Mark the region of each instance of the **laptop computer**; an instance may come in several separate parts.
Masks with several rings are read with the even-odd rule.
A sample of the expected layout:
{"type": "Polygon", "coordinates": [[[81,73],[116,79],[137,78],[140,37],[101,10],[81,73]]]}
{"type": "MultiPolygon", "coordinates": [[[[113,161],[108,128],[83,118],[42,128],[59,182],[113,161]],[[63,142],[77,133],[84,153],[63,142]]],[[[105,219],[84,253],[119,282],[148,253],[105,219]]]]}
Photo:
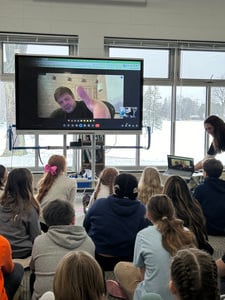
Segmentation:
{"type": "Polygon", "coordinates": [[[167,170],[162,174],[167,176],[176,175],[177,175],[185,179],[189,179],[190,180],[194,171],[194,159],[192,158],[179,156],[171,155],[167,155],[168,166],[167,170]]]}

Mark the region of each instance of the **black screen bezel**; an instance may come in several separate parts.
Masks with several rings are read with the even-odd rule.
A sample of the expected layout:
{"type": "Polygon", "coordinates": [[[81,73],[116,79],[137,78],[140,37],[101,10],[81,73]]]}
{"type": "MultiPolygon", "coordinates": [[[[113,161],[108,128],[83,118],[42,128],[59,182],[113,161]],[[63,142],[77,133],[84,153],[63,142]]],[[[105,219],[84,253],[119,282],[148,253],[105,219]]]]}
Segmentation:
{"type": "Polygon", "coordinates": [[[107,58],[87,58],[64,56],[52,56],[15,54],[15,85],[16,107],[16,129],[19,134],[32,133],[90,133],[125,134],[129,133],[133,134],[142,132],[142,120],[143,98],[143,59],[107,58]],[[34,60],[39,59],[62,59],[67,61],[84,59],[91,62],[97,60],[109,62],[118,61],[123,61],[127,62],[132,61],[137,61],[140,63],[141,69],[135,73],[131,73],[132,71],[123,71],[125,80],[124,95],[124,106],[138,106],[138,117],[136,121],[131,119],[127,122],[122,123],[121,119],[108,119],[94,120],[102,126],[96,128],[79,127],[77,128],[64,128],[61,123],[55,123],[49,118],[38,118],[37,107],[37,76],[42,72],[49,72],[53,71],[57,73],[72,72],[77,73],[95,74],[99,72],[99,74],[119,74],[122,72],[117,70],[79,69],[65,69],[54,67],[45,67],[41,70],[33,64],[34,60]],[[135,121],[135,128],[131,125],[135,121]],[[134,96],[138,94],[138,98],[134,96]]]}

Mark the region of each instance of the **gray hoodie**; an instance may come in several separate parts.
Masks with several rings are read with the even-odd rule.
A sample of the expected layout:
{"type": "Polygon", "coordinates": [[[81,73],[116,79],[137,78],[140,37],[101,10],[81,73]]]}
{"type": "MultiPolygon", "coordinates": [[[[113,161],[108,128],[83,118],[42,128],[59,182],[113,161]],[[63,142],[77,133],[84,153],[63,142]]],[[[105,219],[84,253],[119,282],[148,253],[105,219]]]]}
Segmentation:
{"type": "Polygon", "coordinates": [[[13,215],[12,210],[8,207],[4,207],[0,204],[0,234],[4,236],[10,243],[12,248],[12,252],[13,258],[24,258],[31,255],[32,246],[35,238],[42,233],[41,232],[39,220],[39,216],[35,208],[32,205],[28,211],[24,212],[21,220],[17,219],[16,216],[13,220],[13,215]]]}
{"type": "Polygon", "coordinates": [[[94,244],[87,234],[85,230],[82,226],[66,225],[61,225],[57,226],[51,226],[48,231],[48,232],[41,235],[36,238],[33,246],[31,264],[30,263],[31,270],[35,272],[35,276],[34,291],[32,296],[32,300],[39,299],[44,292],[53,290],[53,280],[56,268],[59,262],[63,256],[67,253],[71,251],[77,250],[81,250],[86,251],[94,257],[95,248],[94,244]]]}

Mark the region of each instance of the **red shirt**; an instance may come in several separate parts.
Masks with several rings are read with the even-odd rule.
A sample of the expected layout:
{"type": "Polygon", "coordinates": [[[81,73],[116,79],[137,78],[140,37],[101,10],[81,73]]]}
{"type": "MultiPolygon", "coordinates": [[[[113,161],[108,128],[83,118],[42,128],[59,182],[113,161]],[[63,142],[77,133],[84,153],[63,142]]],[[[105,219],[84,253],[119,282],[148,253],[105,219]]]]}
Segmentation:
{"type": "Polygon", "coordinates": [[[10,244],[7,239],[0,235],[0,299],[3,300],[8,300],[8,299],[4,286],[4,274],[10,273],[12,272],[14,268],[14,264],[12,258],[12,252],[10,244]]]}

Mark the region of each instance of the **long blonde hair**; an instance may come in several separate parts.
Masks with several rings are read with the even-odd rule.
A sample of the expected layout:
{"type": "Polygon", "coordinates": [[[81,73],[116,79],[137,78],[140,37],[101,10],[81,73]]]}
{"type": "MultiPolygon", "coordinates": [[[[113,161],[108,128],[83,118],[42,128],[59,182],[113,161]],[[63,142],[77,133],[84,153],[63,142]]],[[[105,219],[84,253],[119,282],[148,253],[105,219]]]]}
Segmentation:
{"type": "Polygon", "coordinates": [[[51,172],[46,172],[43,177],[40,181],[38,185],[38,189],[37,200],[40,204],[43,198],[47,193],[50,189],[56,179],[60,174],[66,170],[66,160],[64,156],[60,155],[53,155],[49,158],[48,163],[48,165],[51,167],[56,167],[54,174],[51,174],[51,172]]]}
{"type": "Polygon", "coordinates": [[[175,217],[175,210],[173,204],[171,200],[167,195],[163,194],[152,195],[147,204],[147,210],[152,220],[156,225],[162,236],[162,243],[164,248],[172,255],[173,255],[180,249],[184,247],[196,247],[196,242],[194,234],[190,231],[185,229],[183,226],[183,221],[175,217]]]}
{"type": "Polygon", "coordinates": [[[207,235],[205,223],[205,219],[200,205],[196,199],[192,195],[185,180],[179,176],[174,175],[169,177],[164,184],[163,193],[169,196],[175,208],[176,216],[182,220],[183,220],[185,226],[191,230],[195,234],[199,247],[206,244],[208,238],[207,235]]]}
{"type": "Polygon", "coordinates": [[[55,295],[55,300],[72,300],[76,299],[83,300],[102,300],[106,298],[104,297],[105,291],[104,280],[102,271],[99,265],[95,259],[88,253],[84,251],[73,251],[65,255],[58,265],[54,278],[53,286],[53,290],[55,295]]]}
{"type": "Polygon", "coordinates": [[[160,174],[158,170],[156,168],[152,167],[145,167],[145,168],[142,173],[138,184],[138,198],[142,203],[146,205],[148,203],[147,202],[152,195],[161,193],[163,188],[161,182],[160,174]]]}

